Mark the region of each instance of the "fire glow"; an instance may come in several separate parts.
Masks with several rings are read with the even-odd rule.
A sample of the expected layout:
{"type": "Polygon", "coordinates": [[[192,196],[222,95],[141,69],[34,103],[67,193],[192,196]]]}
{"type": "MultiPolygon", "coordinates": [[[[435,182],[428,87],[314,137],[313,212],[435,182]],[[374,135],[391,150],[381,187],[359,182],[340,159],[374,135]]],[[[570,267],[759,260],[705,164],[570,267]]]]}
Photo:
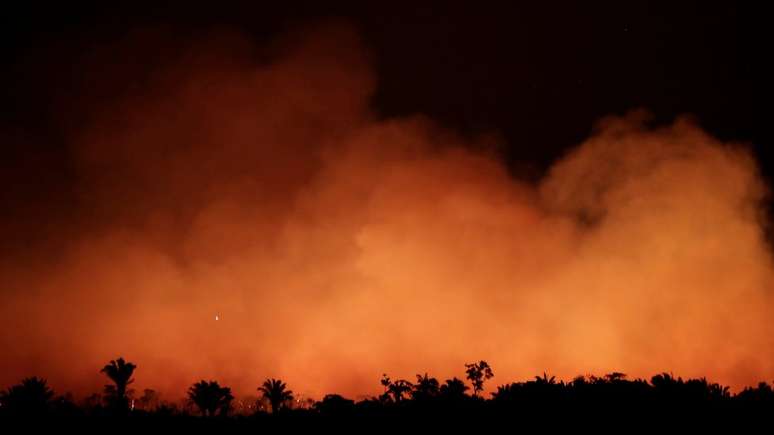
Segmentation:
{"type": "Polygon", "coordinates": [[[99,115],[70,138],[85,219],[61,224],[62,250],[50,259],[45,242],[30,247],[38,256],[3,256],[0,312],[6,325],[0,332],[0,386],[33,374],[45,375],[57,389],[86,393],[101,388],[100,366],[120,354],[138,364],[137,383],[176,396],[198,378],[217,378],[237,391],[252,392],[260,379],[276,375],[301,392],[317,395],[330,391],[353,395],[377,392],[384,371],[406,378],[425,371],[442,378],[460,375],[462,363],[484,358],[496,368],[497,379],[520,380],[545,371],[566,379],[584,373],[624,372],[635,378],[667,370],[685,376],[703,376],[737,387],[774,377],[771,256],[760,218],[760,205],[768,193],[746,148],[717,141],[686,118],[652,129],[641,112],[600,121],[591,137],[553,165],[538,183],[521,182],[500,161],[491,137],[468,139],[421,116],[381,120],[368,106],[376,84],[367,53],[352,30],[337,25],[291,35],[272,45],[270,61],[254,62],[250,45],[236,38],[171,61],[133,97],[105,103],[99,115]]]}

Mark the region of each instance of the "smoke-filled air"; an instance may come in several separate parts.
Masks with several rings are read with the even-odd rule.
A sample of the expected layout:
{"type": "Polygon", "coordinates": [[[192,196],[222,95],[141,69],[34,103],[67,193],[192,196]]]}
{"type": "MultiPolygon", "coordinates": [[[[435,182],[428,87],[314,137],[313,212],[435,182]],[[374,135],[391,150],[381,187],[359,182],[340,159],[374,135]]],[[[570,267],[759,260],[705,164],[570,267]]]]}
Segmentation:
{"type": "MultiPolygon", "coordinates": [[[[102,101],[66,130],[74,182],[72,214],[44,216],[49,237],[19,236],[20,223],[3,226],[3,236],[19,241],[14,252],[0,253],[0,349],[0,385],[8,385],[25,376],[42,373],[57,390],[88,394],[106,382],[97,371],[118,354],[138,364],[136,388],[153,388],[177,398],[196,380],[216,378],[239,393],[251,393],[265,377],[280,377],[300,393],[315,396],[331,391],[352,396],[379,393],[382,372],[409,378],[426,371],[440,377],[462,376],[464,363],[484,358],[497,369],[491,385],[547,372],[565,380],[580,374],[619,371],[637,378],[667,370],[686,377],[704,377],[739,388],[774,376],[773,271],[761,206],[768,193],[753,156],[743,145],[724,143],[705,133],[689,116],[654,126],[643,110],[599,120],[586,140],[554,163],[536,182],[508,168],[498,151],[502,141],[496,133],[465,135],[421,115],[385,119],[370,104],[379,82],[367,50],[354,29],[340,24],[300,29],[262,45],[231,34],[188,45],[156,63],[151,75],[135,82],[130,96],[102,101]]],[[[95,69],[111,55],[105,50],[83,65],[95,69]]],[[[141,37],[135,55],[154,47],[141,37]]],[[[71,110],[88,110],[71,101],[71,110]]]]}

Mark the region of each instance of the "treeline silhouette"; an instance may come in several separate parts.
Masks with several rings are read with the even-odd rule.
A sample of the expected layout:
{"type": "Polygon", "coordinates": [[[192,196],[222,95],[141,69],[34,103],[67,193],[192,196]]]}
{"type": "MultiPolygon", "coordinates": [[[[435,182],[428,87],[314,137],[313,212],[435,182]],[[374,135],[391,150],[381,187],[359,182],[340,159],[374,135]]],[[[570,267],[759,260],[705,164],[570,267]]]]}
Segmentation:
{"type": "Polygon", "coordinates": [[[483,395],[485,384],[495,375],[486,360],[465,364],[465,381],[456,377],[442,381],[425,373],[416,375],[415,381],[391,378],[385,373],[380,382],[383,389],[381,394],[356,401],[337,394],[327,394],[320,400],[300,400],[281,379],[268,378],[256,388],[257,397],[237,401],[229,388],[213,380],[201,380],[191,385],[183,403],[165,402],[155,390],[145,389],[139,396],[130,388],[137,365],[119,358],[109,362],[100,371],[111,381],[102,392],[77,402],[71,394],[57,395],[44,379],[37,377],[26,378],[0,392],[0,420],[17,424],[76,424],[102,430],[120,421],[123,428],[159,428],[182,429],[275,427],[301,428],[332,424],[339,430],[352,426],[377,424],[406,432],[443,427],[481,427],[491,423],[524,425],[538,423],[550,429],[638,422],[640,426],[678,420],[693,427],[717,428],[725,424],[760,423],[771,427],[774,414],[774,389],[765,381],[732,395],[727,386],[709,382],[705,378],[684,380],[669,373],[658,374],[648,379],[628,379],[625,374],[616,372],[600,376],[580,376],[567,383],[545,373],[530,380],[498,385],[488,398],[483,395]]]}

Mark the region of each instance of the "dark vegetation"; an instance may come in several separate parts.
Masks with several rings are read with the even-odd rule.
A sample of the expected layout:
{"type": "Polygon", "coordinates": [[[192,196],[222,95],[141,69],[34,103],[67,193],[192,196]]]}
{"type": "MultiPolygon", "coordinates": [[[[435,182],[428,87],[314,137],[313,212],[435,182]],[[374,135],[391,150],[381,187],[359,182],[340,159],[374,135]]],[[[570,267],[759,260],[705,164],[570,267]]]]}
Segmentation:
{"type": "Polygon", "coordinates": [[[330,393],[318,401],[297,399],[285,383],[278,379],[266,379],[256,390],[255,400],[235,400],[230,388],[213,381],[202,380],[191,385],[183,403],[165,402],[154,390],[146,389],[139,395],[129,388],[137,365],[118,357],[100,370],[113,382],[105,386],[103,393],[90,396],[78,402],[69,394],[57,395],[44,378],[26,378],[0,393],[0,427],[25,427],[28,431],[45,426],[106,432],[142,430],[199,431],[226,431],[295,430],[317,428],[339,430],[413,432],[452,429],[477,431],[509,424],[514,429],[539,426],[548,431],[581,428],[628,430],[647,428],[660,429],[680,427],[696,430],[739,429],[748,425],[770,430],[774,421],[774,392],[770,384],[763,382],[734,394],[726,387],[702,378],[685,380],[668,373],[657,374],[650,379],[628,379],[625,374],[616,372],[601,376],[580,376],[567,383],[545,373],[530,380],[498,385],[487,399],[484,394],[485,383],[495,375],[486,361],[465,364],[466,382],[456,377],[442,381],[426,373],[416,375],[416,380],[392,379],[385,373],[381,380],[383,394],[357,401],[330,393]]]}

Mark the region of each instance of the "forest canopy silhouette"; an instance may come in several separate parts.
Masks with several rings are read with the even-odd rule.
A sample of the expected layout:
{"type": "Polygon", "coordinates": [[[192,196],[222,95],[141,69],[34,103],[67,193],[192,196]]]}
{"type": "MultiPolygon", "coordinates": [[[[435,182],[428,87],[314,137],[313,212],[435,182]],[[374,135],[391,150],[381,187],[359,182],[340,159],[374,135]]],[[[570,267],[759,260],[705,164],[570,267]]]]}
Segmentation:
{"type": "Polygon", "coordinates": [[[427,373],[416,375],[416,382],[382,376],[383,394],[354,401],[337,394],[327,394],[319,400],[299,400],[281,379],[267,378],[257,389],[262,395],[234,398],[230,388],[213,380],[196,382],[188,388],[188,399],[177,402],[160,399],[154,391],[146,389],[141,398],[135,400],[133,389],[119,392],[138,366],[119,357],[106,365],[102,372],[117,384],[106,386],[105,395],[94,395],[77,403],[70,394],[57,395],[44,378],[28,378],[0,393],[0,425],[24,424],[27,429],[42,428],[49,424],[86,430],[102,431],[119,426],[125,430],[170,429],[203,432],[210,430],[302,429],[373,430],[376,422],[379,428],[414,432],[469,427],[479,430],[504,424],[519,427],[529,421],[546,429],[575,428],[619,429],[632,422],[657,427],[667,422],[687,424],[694,429],[740,428],[767,420],[774,403],[774,389],[765,381],[733,395],[727,387],[703,378],[684,380],[669,373],[654,374],[650,379],[628,379],[625,373],[615,372],[602,376],[578,376],[566,382],[544,373],[529,380],[502,384],[487,399],[481,395],[485,382],[494,376],[493,368],[484,360],[465,364],[466,382],[455,377],[441,382],[427,373]]]}
{"type": "MultiPolygon", "coordinates": [[[[506,386],[504,382],[546,372],[566,382],[560,387],[539,387],[539,394],[560,395],[587,387],[569,381],[579,374],[624,372],[633,380],[669,370],[695,380],[705,376],[736,391],[774,377],[772,265],[760,208],[769,192],[747,147],[710,137],[690,116],[655,124],[643,109],[599,120],[588,139],[557,161],[535,182],[509,170],[500,157],[498,132],[476,136],[462,134],[421,115],[383,119],[369,105],[378,82],[369,53],[350,24],[335,22],[302,27],[259,47],[235,33],[209,34],[194,42],[174,43],[160,31],[140,31],[78,60],[85,81],[99,91],[131,78],[132,91],[107,100],[66,98],[58,103],[67,131],[69,167],[76,182],[65,212],[43,202],[32,210],[46,217],[46,225],[34,231],[26,209],[9,210],[0,227],[9,248],[0,253],[0,315],[8,327],[0,328],[0,385],[11,386],[32,375],[45,376],[57,389],[83,396],[102,390],[104,381],[93,374],[119,350],[143,370],[132,388],[179,400],[187,393],[205,414],[219,415],[244,394],[258,394],[258,379],[269,379],[264,391],[275,410],[283,409],[284,391],[298,398],[337,393],[319,406],[348,407],[347,399],[379,394],[379,376],[387,371],[394,401],[445,392],[471,397],[483,390],[454,381],[463,362],[483,358],[498,369],[491,381],[485,369],[477,379],[487,386],[505,385],[496,397],[516,401],[537,386],[506,386]]],[[[117,362],[104,369],[113,381],[114,406],[125,407],[132,371],[117,362]]],[[[654,392],[677,381],[672,377],[622,386],[654,392]]],[[[726,392],[701,384],[701,394],[726,398],[726,392]]],[[[37,378],[29,378],[28,387],[51,399],[37,378]]],[[[589,383],[607,388],[619,379],[596,378],[589,383]]],[[[555,385],[550,376],[533,383],[555,385]]]]}

